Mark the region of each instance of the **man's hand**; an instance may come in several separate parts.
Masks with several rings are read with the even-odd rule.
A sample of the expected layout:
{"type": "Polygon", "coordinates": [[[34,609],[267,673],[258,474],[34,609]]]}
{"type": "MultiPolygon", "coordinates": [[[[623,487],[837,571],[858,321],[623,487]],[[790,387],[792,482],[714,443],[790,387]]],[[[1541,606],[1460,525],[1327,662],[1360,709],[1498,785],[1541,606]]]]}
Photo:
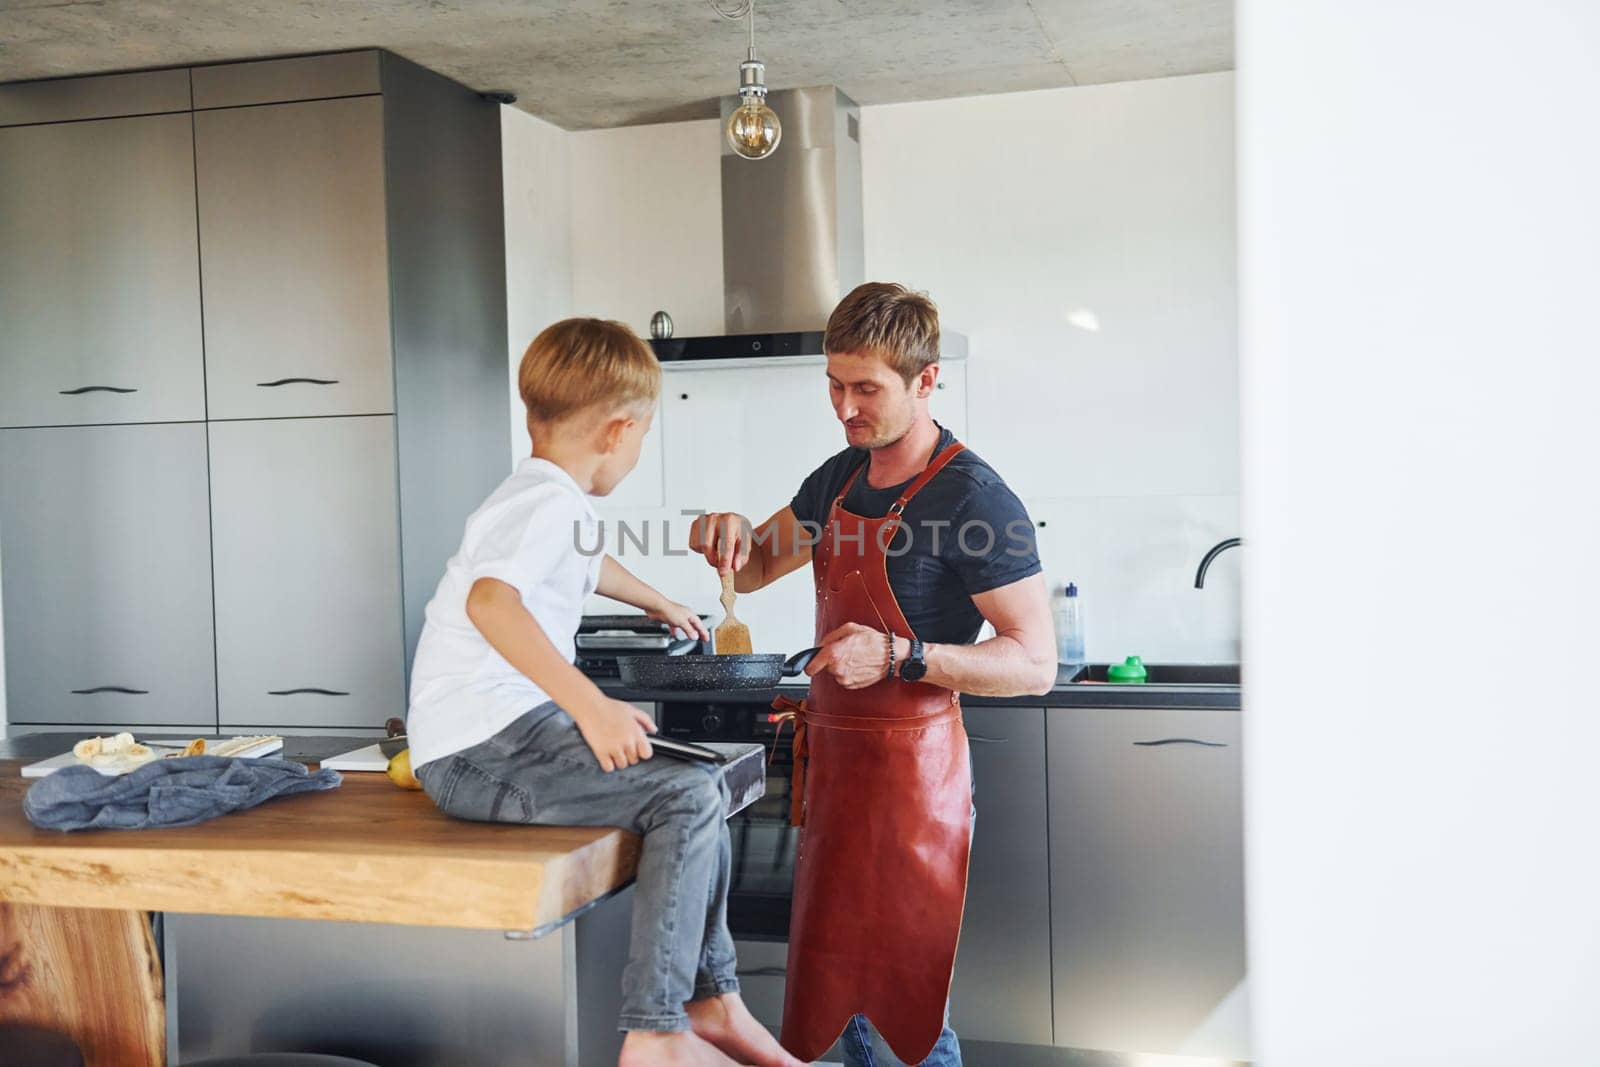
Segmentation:
{"type": "Polygon", "coordinates": [[[689,549],[704,556],[721,573],[730,573],[742,569],[749,560],[753,537],[753,528],[749,519],[735,512],[711,512],[697,517],[691,525],[689,536],[689,549]]]}
{"type": "Polygon", "coordinates": [[[847,689],[863,688],[884,679],[889,667],[889,640],[883,632],[855,623],[846,623],[823,637],[820,651],[806,666],[805,673],[812,678],[824,670],[829,671],[840,685],[847,689]]]}
{"type": "Polygon", "coordinates": [[[658,603],[647,608],[645,613],[648,618],[666,624],[677,636],[696,637],[709,642],[711,635],[703,620],[689,606],[671,601],[663,597],[658,603]]]}
{"type": "Polygon", "coordinates": [[[656,732],[657,728],[647,713],[624,702],[607,698],[570,713],[603,771],[607,773],[652,757],[653,753],[647,734],[656,732]]]}

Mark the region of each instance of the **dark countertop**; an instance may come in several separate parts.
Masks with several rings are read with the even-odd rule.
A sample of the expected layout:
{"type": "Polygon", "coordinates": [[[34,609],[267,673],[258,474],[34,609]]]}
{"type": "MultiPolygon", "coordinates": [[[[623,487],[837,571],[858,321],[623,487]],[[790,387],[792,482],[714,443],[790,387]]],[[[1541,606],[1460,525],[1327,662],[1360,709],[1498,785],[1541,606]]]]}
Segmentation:
{"type": "MultiPolygon", "coordinates": [[[[1013,697],[962,696],[962,706],[969,709],[989,706],[1010,707],[1193,708],[1239,710],[1241,705],[1241,686],[1211,682],[1188,682],[1177,684],[1114,685],[1096,681],[1062,681],[1047,694],[1013,697]]],[[[638,703],[661,703],[672,702],[769,704],[779,694],[798,700],[807,693],[806,685],[792,684],[761,690],[724,690],[697,692],[630,689],[614,679],[595,679],[600,688],[613,698],[638,703]]],[[[1178,668],[1203,676],[1227,672],[1227,666],[1178,668]]],[[[1087,673],[1103,675],[1103,667],[1091,666],[1087,673]]],[[[1149,665],[1153,673],[1163,669],[1158,665],[1149,665]]]]}

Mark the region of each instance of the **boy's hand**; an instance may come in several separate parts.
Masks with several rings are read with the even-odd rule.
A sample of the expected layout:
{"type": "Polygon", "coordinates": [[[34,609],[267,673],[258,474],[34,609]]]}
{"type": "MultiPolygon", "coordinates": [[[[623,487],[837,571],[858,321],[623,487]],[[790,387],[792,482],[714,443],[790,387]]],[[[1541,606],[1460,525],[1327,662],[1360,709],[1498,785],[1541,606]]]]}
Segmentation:
{"type": "Polygon", "coordinates": [[[624,702],[607,698],[571,716],[604,772],[610,772],[652,757],[653,752],[647,736],[658,729],[647,713],[624,702]]]}
{"type": "Polygon", "coordinates": [[[646,611],[646,617],[667,624],[675,635],[687,637],[697,637],[702,640],[710,640],[710,632],[702,619],[687,605],[670,601],[663,597],[658,604],[646,611]]]}

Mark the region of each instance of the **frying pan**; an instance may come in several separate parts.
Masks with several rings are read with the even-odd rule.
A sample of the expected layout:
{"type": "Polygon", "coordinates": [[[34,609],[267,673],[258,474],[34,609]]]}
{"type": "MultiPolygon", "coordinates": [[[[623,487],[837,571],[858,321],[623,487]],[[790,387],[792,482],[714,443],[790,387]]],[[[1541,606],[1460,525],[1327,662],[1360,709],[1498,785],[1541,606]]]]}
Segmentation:
{"type": "Polygon", "coordinates": [[[692,639],[683,639],[670,644],[664,655],[617,657],[621,683],[629,688],[647,690],[709,691],[775,688],[783,679],[799,675],[821,648],[813,647],[786,658],[780,654],[748,654],[726,655],[686,654],[698,643],[692,639]]]}

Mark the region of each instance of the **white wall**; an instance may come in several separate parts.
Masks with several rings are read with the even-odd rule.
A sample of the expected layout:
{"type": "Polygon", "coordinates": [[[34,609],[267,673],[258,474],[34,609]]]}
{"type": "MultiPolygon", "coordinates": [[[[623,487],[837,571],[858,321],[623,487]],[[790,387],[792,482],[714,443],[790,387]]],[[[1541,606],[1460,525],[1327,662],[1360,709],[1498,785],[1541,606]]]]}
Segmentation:
{"type": "MultiPolygon", "coordinates": [[[[1137,652],[1152,660],[1238,660],[1238,552],[1219,558],[1203,591],[1192,589],[1193,571],[1208,546],[1239,531],[1233,202],[1232,75],[1222,74],[1074,89],[864,108],[862,117],[866,274],[926,289],[940,304],[944,324],[970,335],[968,442],[1011,482],[1042,526],[1041,547],[1052,582],[1078,581],[1088,600],[1088,652],[1098,660],[1137,652]]],[[[670,311],[682,336],[723,331],[718,124],[708,121],[573,134],[572,140],[573,282],[576,311],[623,318],[642,333],[658,307],[670,311]]],[[[769,611],[756,595],[739,607],[757,634],[803,630],[786,598],[775,598],[769,611]]],[[[717,613],[712,582],[699,609],[717,613]]]]}
{"type": "Polygon", "coordinates": [[[926,288],[940,305],[942,322],[969,334],[969,443],[1006,477],[1040,523],[1040,548],[1052,582],[1077,581],[1086,596],[1088,652],[1092,660],[1140,654],[1151,660],[1238,661],[1238,553],[1219,558],[1201,591],[1192,589],[1194,570],[1208,547],[1239,532],[1232,74],[1216,75],[866,108],[862,119],[867,275],[926,288]]]}
{"type": "Polygon", "coordinates": [[[573,300],[570,133],[511,107],[501,107],[502,160],[506,241],[508,352],[510,391],[510,440],[512,464],[530,453],[523,408],[516,387],[516,372],[526,346],[546,325],[572,314],[573,300]]]}
{"type": "Polygon", "coordinates": [[[1520,4],[1352,4],[1338,0],[1246,0],[1239,8],[1239,132],[1247,585],[1246,776],[1249,930],[1258,1062],[1271,1066],[1593,1064],[1600,1055],[1600,864],[1595,857],[1600,721],[1591,675],[1600,587],[1594,483],[1600,440],[1594,299],[1600,288],[1600,149],[1593,108],[1600,95],[1600,10],[1589,0],[1520,4]]]}
{"type": "Polygon", "coordinates": [[[723,329],[719,121],[710,120],[585,132],[571,135],[572,255],[575,313],[623,320],[647,337],[650,317],[657,310],[668,310],[679,337],[722,333],[723,329]]]}

